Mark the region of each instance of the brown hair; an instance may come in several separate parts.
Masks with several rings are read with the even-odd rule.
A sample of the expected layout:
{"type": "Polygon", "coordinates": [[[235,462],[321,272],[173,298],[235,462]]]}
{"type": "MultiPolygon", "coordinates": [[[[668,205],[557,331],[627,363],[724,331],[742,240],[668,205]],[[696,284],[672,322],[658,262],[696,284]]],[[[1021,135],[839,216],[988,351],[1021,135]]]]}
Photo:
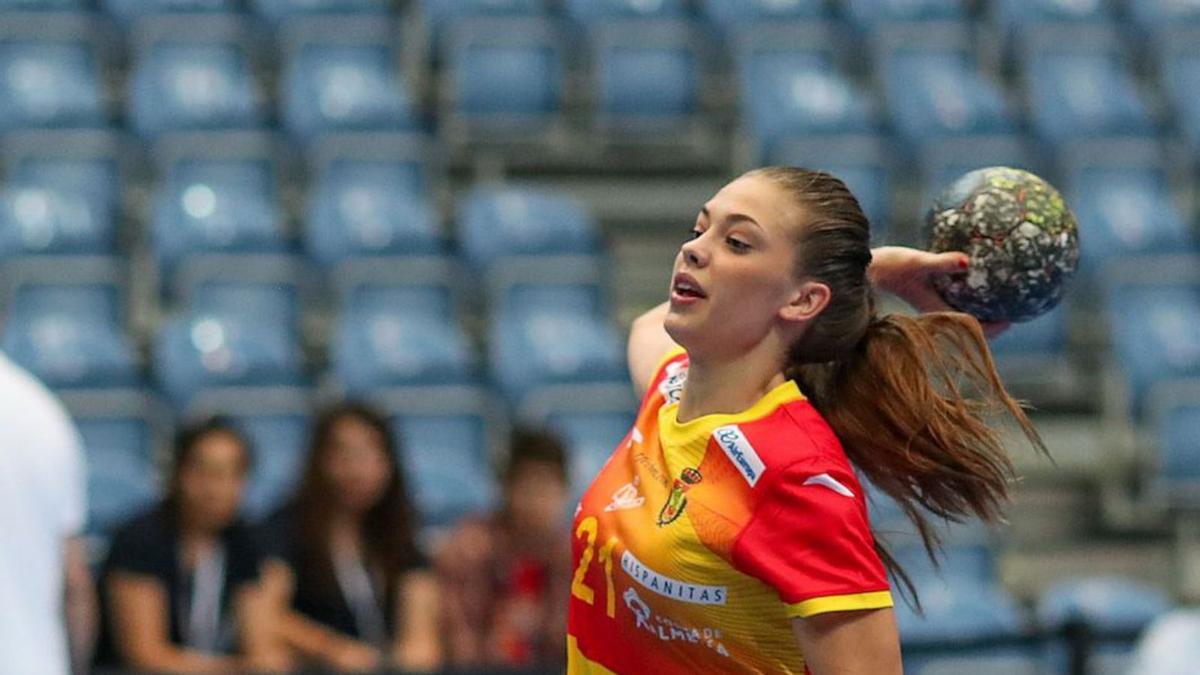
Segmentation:
{"type": "MultiPolygon", "coordinates": [[[[927,514],[958,522],[971,514],[991,523],[1000,519],[1014,471],[993,421],[1006,412],[1038,450],[1046,449],[1019,403],[1008,394],[1000,380],[978,321],[969,315],[952,312],[929,313],[918,316],[878,315],[866,271],[871,261],[868,220],[855,197],[841,180],[822,172],[790,167],[769,167],[746,174],[767,178],[783,188],[803,210],[807,222],[796,231],[795,275],[824,283],[832,290],[829,303],[789,351],[787,371],[829,423],[860,473],[894,500],[915,525],[933,562],[940,540],[927,514]]],[[[883,545],[875,544],[886,566],[916,599],[911,582],[883,545]]]]}
{"type": "Polygon", "coordinates": [[[512,431],[509,442],[510,454],[500,474],[503,483],[510,484],[517,474],[525,467],[531,464],[544,464],[553,468],[558,476],[564,483],[568,481],[566,450],[560,437],[546,429],[531,427],[518,427],[512,431]]]}
{"type": "Polygon", "coordinates": [[[346,420],[358,421],[370,427],[378,436],[388,464],[390,477],[381,497],[365,514],[360,525],[366,562],[384,572],[387,583],[387,598],[393,598],[397,589],[393,586],[399,573],[419,563],[420,555],[416,542],[416,517],[407,492],[405,477],[393,436],[385,418],[373,408],[362,403],[350,401],[327,408],[318,414],[313,427],[307,459],[293,504],[300,560],[309,578],[315,580],[317,594],[333,598],[338,592],[329,549],[331,505],[336,498],[333,487],[325,472],[326,458],[333,448],[333,433],[338,424],[346,420]]]}
{"type": "Polygon", "coordinates": [[[202,441],[213,435],[224,435],[234,440],[242,452],[242,461],[244,472],[249,472],[254,466],[254,453],[250,442],[237,426],[227,417],[216,415],[187,423],[176,431],[172,444],[172,459],[166,481],[166,492],[163,503],[171,518],[176,520],[180,517],[181,499],[181,474],[184,468],[195,459],[196,452],[202,441]]]}

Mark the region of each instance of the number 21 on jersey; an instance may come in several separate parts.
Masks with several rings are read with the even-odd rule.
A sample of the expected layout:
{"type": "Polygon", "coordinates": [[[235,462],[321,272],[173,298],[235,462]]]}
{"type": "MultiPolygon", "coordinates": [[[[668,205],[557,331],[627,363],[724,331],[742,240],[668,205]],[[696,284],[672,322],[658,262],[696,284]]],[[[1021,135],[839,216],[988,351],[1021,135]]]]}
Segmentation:
{"type": "MultiPolygon", "coordinates": [[[[585,540],[585,546],[581,553],[578,565],[575,571],[571,588],[572,596],[589,605],[595,605],[595,591],[585,583],[585,577],[595,555],[594,547],[598,529],[598,519],[593,516],[588,516],[581,521],[575,531],[575,536],[585,540]]],[[[603,567],[606,589],[606,613],[609,618],[615,618],[615,596],[612,553],[618,540],[616,536],[609,538],[599,552],[600,561],[603,567]]]]}

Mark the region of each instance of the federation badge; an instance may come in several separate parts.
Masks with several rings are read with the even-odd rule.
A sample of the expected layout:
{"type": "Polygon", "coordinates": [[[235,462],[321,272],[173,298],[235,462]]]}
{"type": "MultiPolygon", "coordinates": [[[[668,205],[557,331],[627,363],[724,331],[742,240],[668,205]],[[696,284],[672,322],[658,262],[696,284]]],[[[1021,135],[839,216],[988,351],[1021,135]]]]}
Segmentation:
{"type": "Polygon", "coordinates": [[[701,482],[702,476],[697,468],[685,468],[681,473],[679,478],[675,479],[670,493],[658,516],[657,524],[661,527],[674,522],[683,512],[687,503],[686,493],[692,486],[701,482]]]}

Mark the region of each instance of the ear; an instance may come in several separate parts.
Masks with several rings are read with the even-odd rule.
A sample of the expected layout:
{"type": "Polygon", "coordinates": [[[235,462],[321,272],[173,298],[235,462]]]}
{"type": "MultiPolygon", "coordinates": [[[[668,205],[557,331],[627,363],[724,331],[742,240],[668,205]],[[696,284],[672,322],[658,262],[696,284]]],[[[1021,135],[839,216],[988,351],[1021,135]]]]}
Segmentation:
{"type": "Polygon", "coordinates": [[[805,281],[798,286],[794,292],[790,301],[780,309],[780,318],[786,321],[797,322],[804,322],[813,319],[823,311],[831,299],[831,290],[826,284],[815,281],[805,281]]]}

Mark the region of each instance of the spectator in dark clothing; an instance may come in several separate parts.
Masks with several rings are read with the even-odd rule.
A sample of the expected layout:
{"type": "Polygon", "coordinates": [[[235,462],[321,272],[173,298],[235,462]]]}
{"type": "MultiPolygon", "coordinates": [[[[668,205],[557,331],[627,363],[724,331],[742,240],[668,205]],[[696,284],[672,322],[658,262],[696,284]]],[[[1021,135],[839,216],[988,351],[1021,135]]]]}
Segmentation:
{"type": "Polygon", "coordinates": [[[101,586],[105,617],[99,660],[104,665],[119,665],[157,672],[190,673],[219,673],[275,670],[286,666],[286,652],[274,645],[262,594],[258,584],[261,556],[249,530],[236,519],[252,458],[247,443],[229,422],[216,418],[181,430],[176,439],[173,464],[164,501],[154,509],[132,519],[117,531],[102,571],[101,586]]]}
{"type": "Polygon", "coordinates": [[[540,431],[518,430],[512,437],[509,461],[502,474],[503,503],[496,513],[465,519],[449,536],[436,556],[441,590],[443,629],[446,636],[448,664],[461,668],[502,667],[556,667],[565,661],[566,612],[569,583],[570,543],[565,521],[568,486],[563,446],[556,437],[540,431]]]}
{"type": "Polygon", "coordinates": [[[264,525],[264,541],[271,541],[266,588],[278,615],[280,637],[304,663],[348,671],[362,671],[394,666],[404,670],[433,670],[441,664],[441,648],[437,628],[436,581],[427,568],[415,542],[416,520],[393,439],[384,418],[366,405],[345,402],[318,415],[301,484],[293,501],[264,525]]]}

